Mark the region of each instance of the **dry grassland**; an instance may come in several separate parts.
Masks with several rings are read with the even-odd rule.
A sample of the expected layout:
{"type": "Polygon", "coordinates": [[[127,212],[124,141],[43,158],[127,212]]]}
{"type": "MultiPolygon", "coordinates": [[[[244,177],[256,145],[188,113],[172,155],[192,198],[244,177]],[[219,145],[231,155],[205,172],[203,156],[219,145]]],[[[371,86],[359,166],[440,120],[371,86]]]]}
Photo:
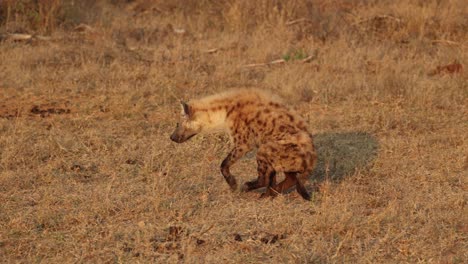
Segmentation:
{"type": "MultiPolygon", "coordinates": [[[[467,6],[464,0],[434,1],[249,1],[245,0],[223,1],[50,1],[44,1],[41,10],[33,8],[23,15],[13,1],[0,2],[0,144],[0,263],[162,263],[468,263],[468,240],[467,184],[468,168],[468,61],[467,6]],[[219,134],[198,136],[183,144],[175,144],[168,139],[180,108],[177,101],[206,95],[237,87],[255,87],[271,90],[281,95],[305,117],[315,137],[320,161],[307,187],[314,191],[312,202],[305,202],[295,191],[273,199],[259,199],[259,193],[232,193],[220,173],[219,165],[230,149],[227,136],[219,134]],[[38,33],[27,41],[14,41],[7,33],[38,33]],[[259,66],[245,65],[271,62],[281,59],[281,63],[259,66]],[[76,28],[81,22],[90,25],[76,28]]],[[[249,154],[232,169],[240,183],[256,177],[254,154],[249,154]]]]}

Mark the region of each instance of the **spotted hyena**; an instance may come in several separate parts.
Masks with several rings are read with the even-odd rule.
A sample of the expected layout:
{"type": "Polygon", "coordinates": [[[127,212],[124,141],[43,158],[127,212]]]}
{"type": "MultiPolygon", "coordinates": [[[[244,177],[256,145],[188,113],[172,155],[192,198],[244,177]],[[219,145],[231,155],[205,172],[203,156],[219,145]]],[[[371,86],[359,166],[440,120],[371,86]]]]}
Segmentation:
{"type": "Polygon", "coordinates": [[[235,146],[221,164],[221,173],[233,191],[237,189],[237,183],[229,168],[245,154],[255,148],[257,149],[258,179],[244,183],[243,190],[248,191],[267,186],[267,192],[261,196],[275,195],[287,190],[295,185],[298,192],[304,199],[310,200],[310,196],[304,185],[307,180],[317,161],[317,156],[314,148],[312,136],[308,131],[303,120],[286,106],[279,98],[265,91],[249,89],[241,89],[210,96],[182,104],[182,120],[177,125],[174,132],[170,137],[172,141],[179,143],[186,141],[199,133],[217,130],[223,130],[229,133],[235,146]],[[276,174],[281,172],[285,173],[285,179],[276,185],[276,174]]]}

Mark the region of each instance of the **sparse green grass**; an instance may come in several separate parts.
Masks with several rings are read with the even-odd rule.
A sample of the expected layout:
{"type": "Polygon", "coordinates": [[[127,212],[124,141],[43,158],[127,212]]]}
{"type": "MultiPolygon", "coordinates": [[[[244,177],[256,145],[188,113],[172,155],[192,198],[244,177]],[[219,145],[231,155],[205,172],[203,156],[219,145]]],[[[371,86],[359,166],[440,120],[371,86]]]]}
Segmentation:
{"type": "MultiPolygon", "coordinates": [[[[289,1],[283,5],[267,1],[205,1],[99,1],[99,19],[88,20],[94,31],[77,33],[58,20],[50,27],[52,40],[23,42],[2,41],[0,47],[0,263],[132,262],[245,263],[271,262],[276,263],[467,263],[467,210],[468,138],[466,23],[464,1],[400,1],[381,2],[340,1],[336,2],[317,1],[309,8],[301,1],[289,1]],[[272,199],[259,200],[259,193],[231,193],[219,171],[219,166],[230,147],[226,135],[201,135],[184,144],[177,145],[169,140],[179,108],[178,101],[214,93],[237,87],[267,88],[281,95],[303,115],[315,137],[320,161],[307,188],[315,190],[313,202],[305,202],[294,192],[272,199]],[[465,67],[461,73],[428,75],[435,67],[457,61],[465,67]],[[281,58],[285,53],[295,63],[245,69],[242,65],[281,58]],[[290,25],[286,22],[301,18],[311,20],[290,25]],[[306,64],[300,60],[312,54],[316,57],[306,64]],[[173,29],[185,29],[185,34],[176,33],[173,29]]],[[[241,183],[256,177],[254,154],[250,154],[232,169],[241,183]]],[[[28,26],[21,17],[2,24],[0,34],[28,26]]],[[[47,34],[48,30],[30,24],[28,31],[47,34]]]]}
{"type": "Polygon", "coordinates": [[[308,55],[304,50],[300,49],[298,49],[285,53],[282,58],[286,61],[302,60],[308,57],[308,55]]]}

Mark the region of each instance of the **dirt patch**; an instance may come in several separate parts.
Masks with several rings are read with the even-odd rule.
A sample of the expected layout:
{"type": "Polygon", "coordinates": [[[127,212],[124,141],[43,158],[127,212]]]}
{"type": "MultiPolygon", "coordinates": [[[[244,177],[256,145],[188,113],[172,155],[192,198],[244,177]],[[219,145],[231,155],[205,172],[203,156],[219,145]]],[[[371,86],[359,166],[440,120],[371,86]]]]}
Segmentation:
{"type": "Polygon", "coordinates": [[[442,75],[461,74],[463,70],[463,65],[459,63],[455,62],[454,63],[446,65],[440,66],[438,66],[428,74],[429,76],[442,75]]]}
{"type": "Polygon", "coordinates": [[[149,240],[152,245],[154,251],[158,253],[169,253],[173,252],[177,254],[179,260],[184,259],[185,255],[180,251],[182,247],[182,243],[187,243],[187,241],[197,247],[204,245],[206,242],[205,240],[198,238],[194,235],[188,230],[180,226],[170,226],[167,230],[167,232],[165,236],[156,235],[149,240]]]}
{"type": "Polygon", "coordinates": [[[243,234],[235,233],[233,236],[234,241],[239,242],[256,242],[256,241],[260,242],[264,244],[274,244],[280,241],[281,240],[286,239],[287,236],[284,234],[274,234],[266,232],[254,232],[250,234],[243,234]]]}
{"type": "Polygon", "coordinates": [[[43,103],[38,104],[36,100],[36,103],[26,101],[11,99],[5,103],[0,105],[0,118],[8,119],[9,120],[21,117],[27,117],[34,118],[36,117],[45,118],[57,115],[64,115],[69,114],[72,112],[67,101],[55,101],[43,103]]]}
{"type": "Polygon", "coordinates": [[[38,115],[43,118],[45,117],[49,117],[51,115],[55,115],[68,114],[71,112],[70,109],[65,108],[55,107],[43,106],[45,105],[40,106],[34,105],[30,111],[31,114],[38,115]]]}

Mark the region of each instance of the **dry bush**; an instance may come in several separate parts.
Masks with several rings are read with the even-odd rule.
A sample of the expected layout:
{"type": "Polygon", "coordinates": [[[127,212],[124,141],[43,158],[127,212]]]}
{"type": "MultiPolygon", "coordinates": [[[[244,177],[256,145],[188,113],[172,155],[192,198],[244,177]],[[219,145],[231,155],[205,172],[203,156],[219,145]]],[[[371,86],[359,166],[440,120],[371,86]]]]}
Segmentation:
{"type": "Polygon", "coordinates": [[[62,27],[76,26],[81,23],[90,23],[95,22],[100,13],[99,2],[87,0],[83,1],[59,0],[42,0],[38,1],[28,0],[5,0],[0,3],[0,22],[8,32],[28,32],[30,31],[42,33],[49,33],[54,32],[57,28],[62,27]]]}

